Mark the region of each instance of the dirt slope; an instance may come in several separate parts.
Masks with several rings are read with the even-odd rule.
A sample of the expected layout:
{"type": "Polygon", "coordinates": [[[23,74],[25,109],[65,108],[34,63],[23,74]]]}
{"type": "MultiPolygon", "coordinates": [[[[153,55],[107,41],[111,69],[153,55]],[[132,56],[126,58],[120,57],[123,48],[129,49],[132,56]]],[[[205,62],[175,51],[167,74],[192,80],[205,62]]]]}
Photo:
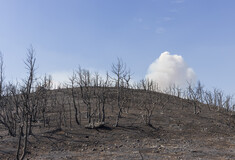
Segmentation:
{"type": "MultiPolygon", "coordinates": [[[[95,159],[171,159],[235,159],[235,137],[234,120],[231,115],[234,113],[229,113],[222,109],[219,112],[215,107],[210,110],[206,106],[202,106],[201,113],[195,115],[193,106],[189,105],[183,108],[181,100],[175,97],[171,97],[171,100],[163,110],[160,105],[154,110],[152,121],[152,126],[148,126],[144,124],[140,113],[140,108],[134,103],[131,107],[128,113],[123,113],[120,123],[120,127],[112,127],[115,122],[115,118],[116,112],[111,110],[111,105],[106,107],[107,117],[105,126],[97,129],[86,129],[84,126],[86,121],[84,117],[82,126],[78,126],[73,122],[72,127],[67,126],[60,129],[56,126],[56,121],[52,122],[50,127],[42,128],[40,124],[35,124],[33,132],[35,134],[30,136],[29,152],[25,158],[32,159],[95,159]]],[[[16,151],[17,139],[8,136],[6,132],[1,125],[0,136],[0,159],[14,159],[16,151]]],[[[55,117],[55,113],[51,113],[51,120],[55,117]]],[[[83,113],[85,118],[85,111],[83,113]]]]}

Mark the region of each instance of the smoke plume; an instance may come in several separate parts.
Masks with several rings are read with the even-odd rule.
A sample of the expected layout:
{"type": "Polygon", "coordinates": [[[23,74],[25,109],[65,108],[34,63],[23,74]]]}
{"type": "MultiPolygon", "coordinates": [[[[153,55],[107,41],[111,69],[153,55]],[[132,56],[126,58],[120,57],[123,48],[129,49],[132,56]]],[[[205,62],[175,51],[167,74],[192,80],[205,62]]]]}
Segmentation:
{"type": "Polygon", "coordinates": [[[192,68],[188,67],[182,56],[178,55],[172,55],[168,52],[163,52],[158,59],[157,59],[149,66],[146,78],[153,81],[158,84],[159,88],[163,90],[168,88],[170,86],[174,85],[178,87],[183,88],[187,86],[187,82],[194,83],[196,79],[196,77],[195,73],[192,68]]]}

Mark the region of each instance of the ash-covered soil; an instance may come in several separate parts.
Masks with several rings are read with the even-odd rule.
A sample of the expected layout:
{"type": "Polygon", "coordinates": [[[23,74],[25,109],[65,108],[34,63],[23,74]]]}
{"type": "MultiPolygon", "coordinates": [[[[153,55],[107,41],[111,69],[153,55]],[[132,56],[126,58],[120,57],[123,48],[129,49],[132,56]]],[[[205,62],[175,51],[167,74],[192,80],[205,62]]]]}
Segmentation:
{"type": "MultiPolygon", "coordinates": [[[[90,159],[94,160],[101,159],[140,159],[206,159],[235,159],[235,137],[234,120],[231,112],[227,112],[222,109],[218,112],[216,108],[210,108],[203,106],[200,114],[195,115],[193,106],[182,107],[180,102],[177,104],[177,98],[174,102],[167,104],[165,108],[157,107],[153,113],[152,124],[149,126],[144,124],[140,113],[140,109],[134,105],[130,109],[128,113],[123,112],[119,127],[114,127],[116,112],[112,112],[111,109],[107,109],[106,125],[99,128],[93,129],[85,129],[85,117],[81,126],[76,125],[74,121],[71,126],[68,125],[58,129],[55,122],[44,128],[41,123],[34,124],[33,133],[29,138],[29,151],[25,159],[52,159],[56,160],[63,159],[90,159]]],[[[9,136],[1,125],[0,138],[0,159],[15,159],[17,144],[17,138],[9,136]]]]}

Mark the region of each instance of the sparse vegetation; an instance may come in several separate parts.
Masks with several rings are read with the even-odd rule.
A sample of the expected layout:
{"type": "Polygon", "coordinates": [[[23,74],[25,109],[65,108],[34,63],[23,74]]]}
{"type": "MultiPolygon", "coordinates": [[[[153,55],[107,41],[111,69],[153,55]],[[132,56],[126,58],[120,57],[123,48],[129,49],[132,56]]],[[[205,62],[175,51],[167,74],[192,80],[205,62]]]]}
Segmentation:
{"type": "MultiPolygon", "coordinates": [[[[206,91],[199,81],[195,87],[190,83],[185,91],[173,85],[163,93],[158,90],[158,85],[151,81],[146,79],[136,83],[130,83],[132,73],[126,69],[126,64],[119,58],[116,63],[112,64],[111,70],[113,77],[108,73],[103,77],[97,73],[92,73],[88,70],[80,68],[69,78],[70,84],[65,84],[64,88],[52,89],[52,77],[46,76],[41,80],[36,78],[35,69],[36,58],[34,52],[34,48],[29,48],[25,63],[28,75],[22,83],[13,84],[4,82],[4,72],[3,57],[0,55],[0,120],[1,136],[7,136],[4,131],[7,131],[9,136],[18,138],[11,144],[18,145],[14,155],[0,152],[0,155],[5,158],[25,159],[25,157],[32,157],[37,155],[32,152],[37,152],[33,146],[42,145],[47,145],[37,137],[45,138],[44,134],[51,133],[48,137],[49,141],[52,136],[57,136],[58,132],[67,131],[66,138],[73,142],[73,137],[69,133],[78,135],[87,128],[93,133],[100,130],[120,130],[122,127],[132,132],[144,140],[150,137],[160,137],[160,139],[167,135],[172,138],[171,131],[175,131],[175,128],[181,128],[176,132],[182,132],[189,136],[198,132],[204,134],[204,130],[210,130],[206,134],[214,131],[214,125],[225,133],[218,133],[218,135],[227,134],[223,129],[231,130],[228,133],[233,133],[235,125],[234,115],[234,106],[231,95],[225,96],[223,92],[217,89],[212,92],[206,91]],[[161,129],[162,122],[161,118],[168,121],[169,128],[161,129]],[[188,123],[183,121],[186,117],[193,125],[187,128],[188,123]],[[203,118],[208,119],[210,124],[200,124],[199,121],[204,123],[203,118]],[[198,130],[193,134],[191,130],[195,124],[198,130]],[[172,129],[172,124],[177,125],[172,129]],[[218,115],[223,117],[218,119],[218,115]],[[77,130],[79,133],[72,132],[77,130]],[[137,134],[141,131],[141,135],[137,134]]],[[[163,146],[158,145],[158,153],[162,151],[163,146]]],[[[102,140],[98,140],[93,143],[98,143],[103,144],[102,140]]],[[[9,142],[5,140],[3,144],[7,146],[9,142]]],[[[144,155],[142,152],[138,151],[143,159],[144,155]]],[[[88,133],[84,138],[90,138],[88,133]]],[[[87,147],[79,146],[82,150],[87,147]]],[[[128,134],[120,131],[124,136],[128,134]]],[[[123,139],[120,134],[119,139],[123,139]]],[[[139,144],[135,143],[136,148],[139,144]]],[[[129,137],[132,133],[128,133],[129,137]]]]}

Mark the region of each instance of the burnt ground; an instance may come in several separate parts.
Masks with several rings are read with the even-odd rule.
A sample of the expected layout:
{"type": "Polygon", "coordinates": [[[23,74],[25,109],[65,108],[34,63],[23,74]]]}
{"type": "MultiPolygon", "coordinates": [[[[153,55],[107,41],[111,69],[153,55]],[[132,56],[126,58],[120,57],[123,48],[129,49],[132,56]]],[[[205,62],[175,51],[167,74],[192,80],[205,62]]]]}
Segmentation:
{"type": "MultiPolygon", "coordinates": [[[[231,112],[229,113],[223,110],[217,111],[217,107],[210,110],[204,105],[200,114],[196,115],[193,112],[193,107],[190,105],[182,109],[182,106],[176,103],[169,103],[163,110],[160,106],[155,109],[152,120],[152,126],[148,126],[144,124],[138,108],[134,106],[130,108],[129,113],[123,113],[120,123],[120,127],[113,127],[115,113],[108,109],[109,116],[107,117],[105,126],[95,129],[88,129],[83,126],[77,126],[74,122],[72,127],[62,127],[62,129],[52,125],[45,128],[38,124],[34,126],[33,134],[29,138],[29,152],[25,158],[32,159],[84,159],[140,159],[216,159],[235,159],[235,136],[234,121],[231,117],[231,112]]],[[[0,159],[14,159],[16,154],[17,138],[10,137],[5,130],[1,126],[0,137],[0,159]]]]}

